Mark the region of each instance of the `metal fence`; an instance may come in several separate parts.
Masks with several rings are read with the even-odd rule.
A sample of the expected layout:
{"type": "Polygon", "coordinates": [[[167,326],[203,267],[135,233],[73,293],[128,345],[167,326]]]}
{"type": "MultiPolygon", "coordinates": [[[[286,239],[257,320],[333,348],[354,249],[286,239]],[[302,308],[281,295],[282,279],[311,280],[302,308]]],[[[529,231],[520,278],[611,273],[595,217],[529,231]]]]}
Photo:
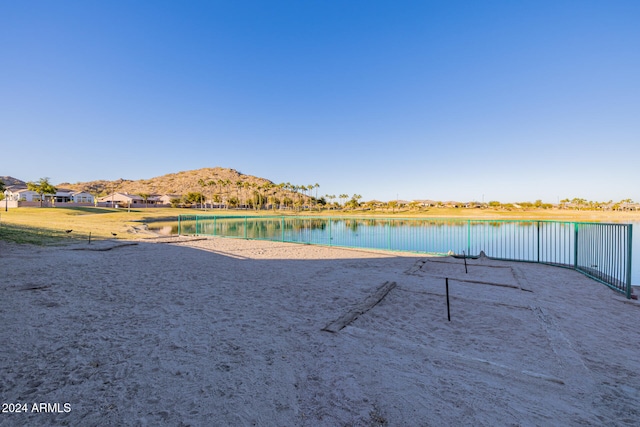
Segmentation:
{"type": "Polygon", "coordinates": [[[572,268],[631,298],[631,265],[632,225],[531,220],[477,220],[455,219],[397,218],[312,217],[308,216],[229,216],[181,215],[178,219],[178,234],[204,235],[347,247],[474,257],[483,252],[487,256],[495,259],[541,263],[572,268]]]}

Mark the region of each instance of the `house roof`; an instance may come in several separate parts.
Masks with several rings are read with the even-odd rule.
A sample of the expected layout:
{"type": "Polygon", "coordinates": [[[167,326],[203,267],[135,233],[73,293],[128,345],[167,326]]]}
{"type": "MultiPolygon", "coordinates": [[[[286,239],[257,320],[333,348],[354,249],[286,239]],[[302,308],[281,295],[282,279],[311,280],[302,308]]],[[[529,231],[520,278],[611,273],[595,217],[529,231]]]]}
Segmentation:
{"type": "Polygon", "coordinates": [[[20,190],[26,190],[27,188],[26,186],[22,185],[6,185],[5,188],[10,191],[16,192],[20,190]]]}
{"type": "MultiPolygon", "coordinates": [[[[131,201],[144,201],[145,199],[139,195],[133,194],[123,193],[115,192],[117,193],[110,194],[106,196],[99,198],[99,201],[109,201],[113,198],[117,198],[121,200],[124,199],[131,201]]],[[[152,195],[145,200],[150,201],[155,201],[159,199],[159,196],[152,195]]]]}

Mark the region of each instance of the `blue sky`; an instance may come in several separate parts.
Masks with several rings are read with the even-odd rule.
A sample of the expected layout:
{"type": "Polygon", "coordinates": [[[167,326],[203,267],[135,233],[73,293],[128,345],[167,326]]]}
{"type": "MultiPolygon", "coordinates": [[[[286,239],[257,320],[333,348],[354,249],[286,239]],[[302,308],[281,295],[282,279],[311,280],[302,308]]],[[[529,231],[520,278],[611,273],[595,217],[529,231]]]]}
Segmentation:
{"type": "Polygon", "coordinates": [[[227,167],[275,181],[305,185],[319,183],[319,194],[361,194],[364,200],[406,199],[532,201],[579,197],[591,200],[640,199],[640,1],[441,1],[275,1],[4,1],[0,0],[0,173],[28,181],[49,176],[54,184],[102,179],[140,179],[205,167],[227,167]]]}

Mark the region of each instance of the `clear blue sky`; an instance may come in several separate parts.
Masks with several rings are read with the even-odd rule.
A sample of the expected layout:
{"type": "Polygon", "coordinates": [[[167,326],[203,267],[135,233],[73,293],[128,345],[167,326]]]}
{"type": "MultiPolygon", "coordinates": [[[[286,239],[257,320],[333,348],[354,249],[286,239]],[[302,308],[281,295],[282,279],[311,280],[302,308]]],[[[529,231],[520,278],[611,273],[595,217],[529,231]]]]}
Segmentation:
{"type": "Polygon", "coordinates": [[[205,167],[225,166],[280,182],[304,185],[320,183],[319,194],[359,193],[366,200],[406,199],[532,201],[579,197],[591,200],[640,199],[640,1],[590,0],[482,1],[334,1],[330,0],[206,1],[22,1],[0,0],[0,173],[28,181],[49,176],[53,184],[101,179],[139,179],[205,167]]]}

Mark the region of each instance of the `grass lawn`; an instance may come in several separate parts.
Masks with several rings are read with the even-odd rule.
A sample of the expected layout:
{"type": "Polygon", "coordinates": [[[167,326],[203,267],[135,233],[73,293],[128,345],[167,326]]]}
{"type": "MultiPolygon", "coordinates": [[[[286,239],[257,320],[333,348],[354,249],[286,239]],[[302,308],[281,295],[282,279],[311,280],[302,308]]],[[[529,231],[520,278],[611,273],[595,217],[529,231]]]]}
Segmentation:
{"type": "Polygon", "coordinates": [[[134,227],[139,227],[146,218],[163,217],[170,219],[176,217],[176,209],[123,210],[117,209],[82,207],[77,208],[18,208],[0,212],[0,239],[22,243],[49,244],[63,243],[67,241],[82,240],[88,240],[91,233],[91,239],[120,238],[138,238],[142,236],[131,233],[134,227]],[[65,230],[72,230],[69,234],[65,230]]]}
{"type": "Polygon", "coordinates": [[[419,217],[444,218],[493,219],[522,219],[576,221],[621,222],[640,221],[640,212],[613,212],[557,210],[505,211],[481,209],[432,208],[419,211],[374,211],[352,210],[315,211],[298,213],[289,211],[220,210],[181,209],[177,208],[122,209],[84,207],[75,208],[18,208],[0,211],[0,239],[21,243],[44,244],[62,244],[66,242],[88,240],[90,233],[92,239],[120,238],[127,239],[138,239],[150,236],[143,233],[135,233],[135,228],[141,228],[145,222],[173,223],[179,214],[198,215],[210,214],[215,215],[310,215],[402,217],[407,218],[419,217]],[[67,234],[66,230],[73,230],[67,234]]]}

